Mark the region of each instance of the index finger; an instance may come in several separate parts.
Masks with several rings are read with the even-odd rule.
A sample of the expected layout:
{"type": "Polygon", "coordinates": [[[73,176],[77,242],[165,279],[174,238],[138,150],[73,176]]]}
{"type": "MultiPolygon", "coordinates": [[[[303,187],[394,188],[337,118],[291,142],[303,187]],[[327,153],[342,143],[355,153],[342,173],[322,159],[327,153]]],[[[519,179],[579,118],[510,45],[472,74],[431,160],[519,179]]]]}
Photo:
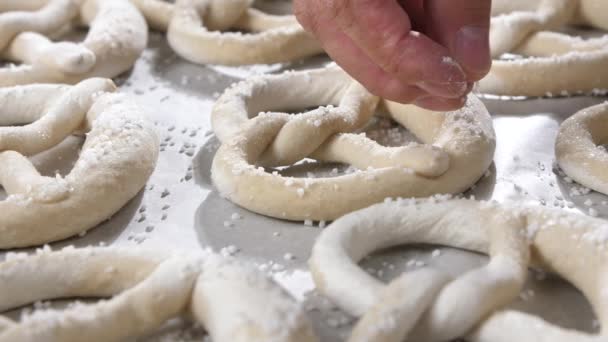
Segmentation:
{"type": "Polygon", "coordinates": [[[467,86],[465,73],[458,63],[451,57],[448,49],[423,34],[412,30],[411,22],[408,15],[396,0],[311,0],[311,2],[323,2],[319,6],[327,7],[327,12],[322,14],[315,20],[333,20],[345,34],[351,38],[360,48],[368,56],[381,68],[405,83],[418,86],[433,95],[450,98],[458,98],[466,93],[467,86]]]}
{"type": "Polygon", "coordinates": [[[491,13],[491,0],[426,0],[425,9],[427,17],[427,23],[426,30],[432,38],[447,47],[452,55],[465,70],[470,81],[477,81],[487,74],[491,66],[491,60],[489,40],[489,32],[491,13]]]}

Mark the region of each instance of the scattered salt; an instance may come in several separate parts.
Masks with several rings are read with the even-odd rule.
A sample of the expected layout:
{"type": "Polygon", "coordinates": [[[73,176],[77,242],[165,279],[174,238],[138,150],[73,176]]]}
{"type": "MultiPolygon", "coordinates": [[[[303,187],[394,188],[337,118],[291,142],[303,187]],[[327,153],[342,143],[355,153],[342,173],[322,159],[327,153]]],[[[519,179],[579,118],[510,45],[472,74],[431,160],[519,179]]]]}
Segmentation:
{"type": "Polygon", "coordinates": [[[239,252],[240,250],[239,248],[234,245],[230,245],[225,247],[220,250],[220,254],[224,256],[232,256],[239,252]]]}
{"type": "Polygon", "coordinates": [[[595,217],[599,216],[598,215],[598,214],[597,210],[593,208],[589,208],[588,212],[590,216],[595,217]]]}

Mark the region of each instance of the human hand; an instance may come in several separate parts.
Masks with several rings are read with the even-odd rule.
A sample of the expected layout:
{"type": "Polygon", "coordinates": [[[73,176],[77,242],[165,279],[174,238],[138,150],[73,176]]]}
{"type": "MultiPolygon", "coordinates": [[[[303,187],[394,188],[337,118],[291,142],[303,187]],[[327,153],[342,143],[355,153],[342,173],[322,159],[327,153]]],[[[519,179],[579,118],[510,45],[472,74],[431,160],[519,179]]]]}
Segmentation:
{"type": "Polygon", "coordinates": [[[489,32],[491,0],[294,0],[294,11],[300,23],[320,40],[328,54],[347,72],[373,93],[386,99],[404,103],[412,103],[433,110],[448,110],[462,107],[474,82],[481,79],[490,70],[491,62],[489,43],[489,32]]]}

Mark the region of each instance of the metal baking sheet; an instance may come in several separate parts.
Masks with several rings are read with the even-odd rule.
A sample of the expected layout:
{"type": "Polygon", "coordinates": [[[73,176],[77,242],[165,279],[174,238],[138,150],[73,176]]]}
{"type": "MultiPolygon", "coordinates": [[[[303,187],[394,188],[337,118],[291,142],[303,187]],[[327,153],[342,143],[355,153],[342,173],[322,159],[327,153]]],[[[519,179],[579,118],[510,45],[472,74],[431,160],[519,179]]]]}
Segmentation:
{"type": "MultiPolygon", "coordinates": [[[[321,230],[318,225],[308,226],[301,222],[288,222],[261,216],[238,207],[219,196],[210,181],[210,165],[218,143],[211,130],[210,111],[215,99],[230,84],[255,74],[280,72],[289,69],[303,69],[326,65],[329,60],[323,56],[292,64],[233,68],[194,65],[178,58],[169,48],[163,35],[153,33],[147,50],[130,73],[117,79],[122,91],[132,95],[147,112],[156,124],[162,143],[158,166],[145,189],[109,221],[89,231],[86,235],[51,244],[54,250],[68,245],[83,246],[95,245],[132,246],[155,249],[194,250],[206,247],[245,258],[271,274],[297,298],[304,301],[322,341],[342,341],[348,334],[354,320],[316,293],[306,265],[312,244],[321,230]]],[[[493,115],[498,142],[494,164],[485,178],[466,194],[480,199],[513,200],[586,213],[592,208],[602,216],[608,217],[608,197],[595,193],[577,196],[579,186],[566,182],[554,167],[553,144],[560,122],[578,110],[604,101],[608,98],[579,96],[570,98],[515,100],[488,98],[484,100],[493,115]]],[[[564,281],[533,271],[526,289],[512,307],[534,313],[561,326],[595,332],[598,327],[590,307],[582,295],[564,281]]],[[[486,257],[454,249],[429,246],[412,246],[382,252],[364,260],[362,267],[387,280],[406,270],[422,267],[435,267],[454,275],[483,264],[486,257]]],[[[71,137],[57,147],[33,158],[43,174],[66,173],[76,158],[83,139],[71,137]]],[[[203,329],[181,321],[171,321],[159,334],[139,340],[144,341],[200,341],[204,336],[203,329]]],[[[281,172],[306,175],[309,171],[317,175],[334,167],[312,163],[304,163],[281,172]]],[[[368,129],[377,132],[395,128],[391,123],[380,120],[368,129]]],[[[14,310],[12,317],[18,316],[22,310],[14,310]]],[[[402,139],[412,139],[405,132],[402,139]]]]}

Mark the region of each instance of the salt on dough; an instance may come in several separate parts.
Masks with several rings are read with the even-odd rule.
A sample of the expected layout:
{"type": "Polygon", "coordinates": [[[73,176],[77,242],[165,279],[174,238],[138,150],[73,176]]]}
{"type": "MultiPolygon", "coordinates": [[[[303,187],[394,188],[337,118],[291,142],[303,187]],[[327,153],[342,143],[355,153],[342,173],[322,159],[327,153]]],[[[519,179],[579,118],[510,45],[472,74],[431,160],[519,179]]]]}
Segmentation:
{"type": "Polygon", "coordinates": [[[225,258],[209,252],[194,254],[166,254],[129,248],[93,248],[79,249],[69,248],[61,251],[40,250],[34,255],[11,255],[0,266],[0,312],[41,301],[65,298],[113,297],[95,304],[79,304],[62,311],[50,309],[38,310],[16,322],[4,319],[0,323],[0,341],[63,342],[82,341],[83,333],[88,341],[119,341],[144,336],[156,331],[168,320],[189,313],[204,326],[214,341],[239,342],[271,341],[294,342],[310,342],[317,341],[304,311],[280,286],[258,271],[232,258],[225,258]]]}
{"type": "Polygon", "coordinates": [[[74,86],[43,84],[0,88],[0,127],[0,139],[0,182],[9,197],[0,202],[0,244],[1,249],[39,245],[66,238],[84,232],[112,216],[142,189],[154,169],[158,155],[159,142],[154,128],[139,107],[125,95],[112,93],[116,88],[110,79],[91,78],[74,86]],[[51,177],[41,176],[34,166],[26,157],[46,150],[58,144],[71,134],[82,130],[86,131],[87,135],[78,159],[68,175],[51,177]]]}
{"type": "Polygon", "coordinates": [[[502,14],[492,18],[491,31],[492,55],[496,57],[509,52],[529,57],[511,60],[495,60],[489,74],[480,81],[479,90],[485,93],[503,95],[541,96],[575,92],[591,92],[595,89],[608,89],[608,35],[587,40],[552,31],[571,23],[581,24],[603,30],[608,30],[608,4],[602,0],[544,0],[532,1],[525,6],[516,2],[498,2],[494,4],[496,14],[502,14]],[[536,6],[535,10],[529,11],[531,5],[536,6]]]}
{"type": "Polygon", "coordinates": [[[294,16],[271,15],[251,7],[252,0],[177,0],[174,5],[160,0],[131,0],[143,13],[151,27],[166,32],[169,43],[178,55],[194,63],[231,65],[264,64],[287,62],[318,54],[323,51],[320,44],[300,26],[294,16]],[[242,30],[250,33],[221,32],[231,29],[242,30]]]}
{"type": "Polygon", "coordinates": [[[503,309],[505,305],[516,299],[523,286],[529,266],[534,265],[559,275],[577,287],[590,301],[602,327],[608,326],[608,301],[605,295],[608,278],[606,246],[608,242],[608,226],[605,221],[543,207],[531,207],[464,200],[451,200],[433,198],[422,200],[400,200],[375,205],[340,218],[322,232],[314,246],[309,263],[317,289],[341,308],[360,319],[349,341],[402,341],[409,337],[415,341],[448,341],[463,337],[472,342],[543,341],[547,342],[606,341],[606,333],[595,336],[555,326],[537,317],[521,312],[503,309]],[[367,273],[356,264],[374,251],[400,245],[421,243],[448,246],[487,254],[491,257],[485,266],[472,270],[453,280],[438,270],[424,269],[405,273],[389,284],[384,284],[367,273]]]}
{"type": "Polygon", "coordinates": [[[608,167],[608,153],[602,145],[608,142],[608,102],[579,111],[563,122],[559,130],[555,145],[556,159],[560,167],[570,178],[583,185],[596,191],[608,194],[608,175],[606,171],[608,167]]]}
{"type": "Polygon", "coordinates": [[[384,101],[383,104],[392,118],[411,131],[421,142],[398,147],[384,147],[361,134],[354,133],[369,121],[374,114],[379,100],[337,67],[323,69],[259,76],[232,86],[219,98],[212,111],[212,122],[215,133],[222,143],[213,161],[212,176],[214,183],[221,194],[238,205],[264,215],[291,220],[332,220],[354,210],[363,208],[389,197],[422,197],[440,193],[458,193],[467,189],[483,176],[492,161],[495,147],[495,137],[491,118],[480,100],[470,96],[464,109],[447,113],[432,112],[413,106],[384,101]],[[306,157],[321,161],[347,163],[362,171],[326,178],[293,178],[265,172],[262,167],[290,165],[306,157]],[[310,111],[293,115],[285,113],[313,107],[310,111]]]}
{"type": "Polygon", "coordinates": [[[147,43],[147,28],[145,20],[138,10],[128,0],[23,0],[3,2],[0,6],[0,59],[22,64],[0,68],[0,86],[9,86],[36,83],[68,83],[72,84],[91,77],[103,77],[112,78],[130,69],[141,54],[147,43]],[[74,21],[89,28],[88,34],[82,43],[64,42],[55,42],[54,38],[64,32],[74,21]]]}
{"type": "MultiPolygon", "coordinates": [[[[531,11],[523,11],[516,8],[506,13],[493,17],[491,22],[490,37],[491,50],[493,57],[498,57],[505,53],[511,52],[529,36],[533,33],[543,30],[550,30],[559,28],[569,22],[573,15],[577,7],[578,0],[542,0],[537,2],[537,6],[531,11]]],[[[511,6],[515,6],[518,4],[514,2],[511,6]]]]}
{"type": "MultiPolygon", "coordinates": [[[[603,0],[575,0],[578,4],[573,18],[571,18],[575,24],[584,24],[606,30],[608,30],[608,23],[605,19],[605,14],[608,9],[608,3],[603,0]]],[[[539,5],[543,0],[494,0],[492,3],[492,16],[496,17],[504,14],[508,14],[512,12],[519,11],[529,12],[538,9],[539,5]]],[[[561,4],[559,2],[554,4],[561,4]]]]}

